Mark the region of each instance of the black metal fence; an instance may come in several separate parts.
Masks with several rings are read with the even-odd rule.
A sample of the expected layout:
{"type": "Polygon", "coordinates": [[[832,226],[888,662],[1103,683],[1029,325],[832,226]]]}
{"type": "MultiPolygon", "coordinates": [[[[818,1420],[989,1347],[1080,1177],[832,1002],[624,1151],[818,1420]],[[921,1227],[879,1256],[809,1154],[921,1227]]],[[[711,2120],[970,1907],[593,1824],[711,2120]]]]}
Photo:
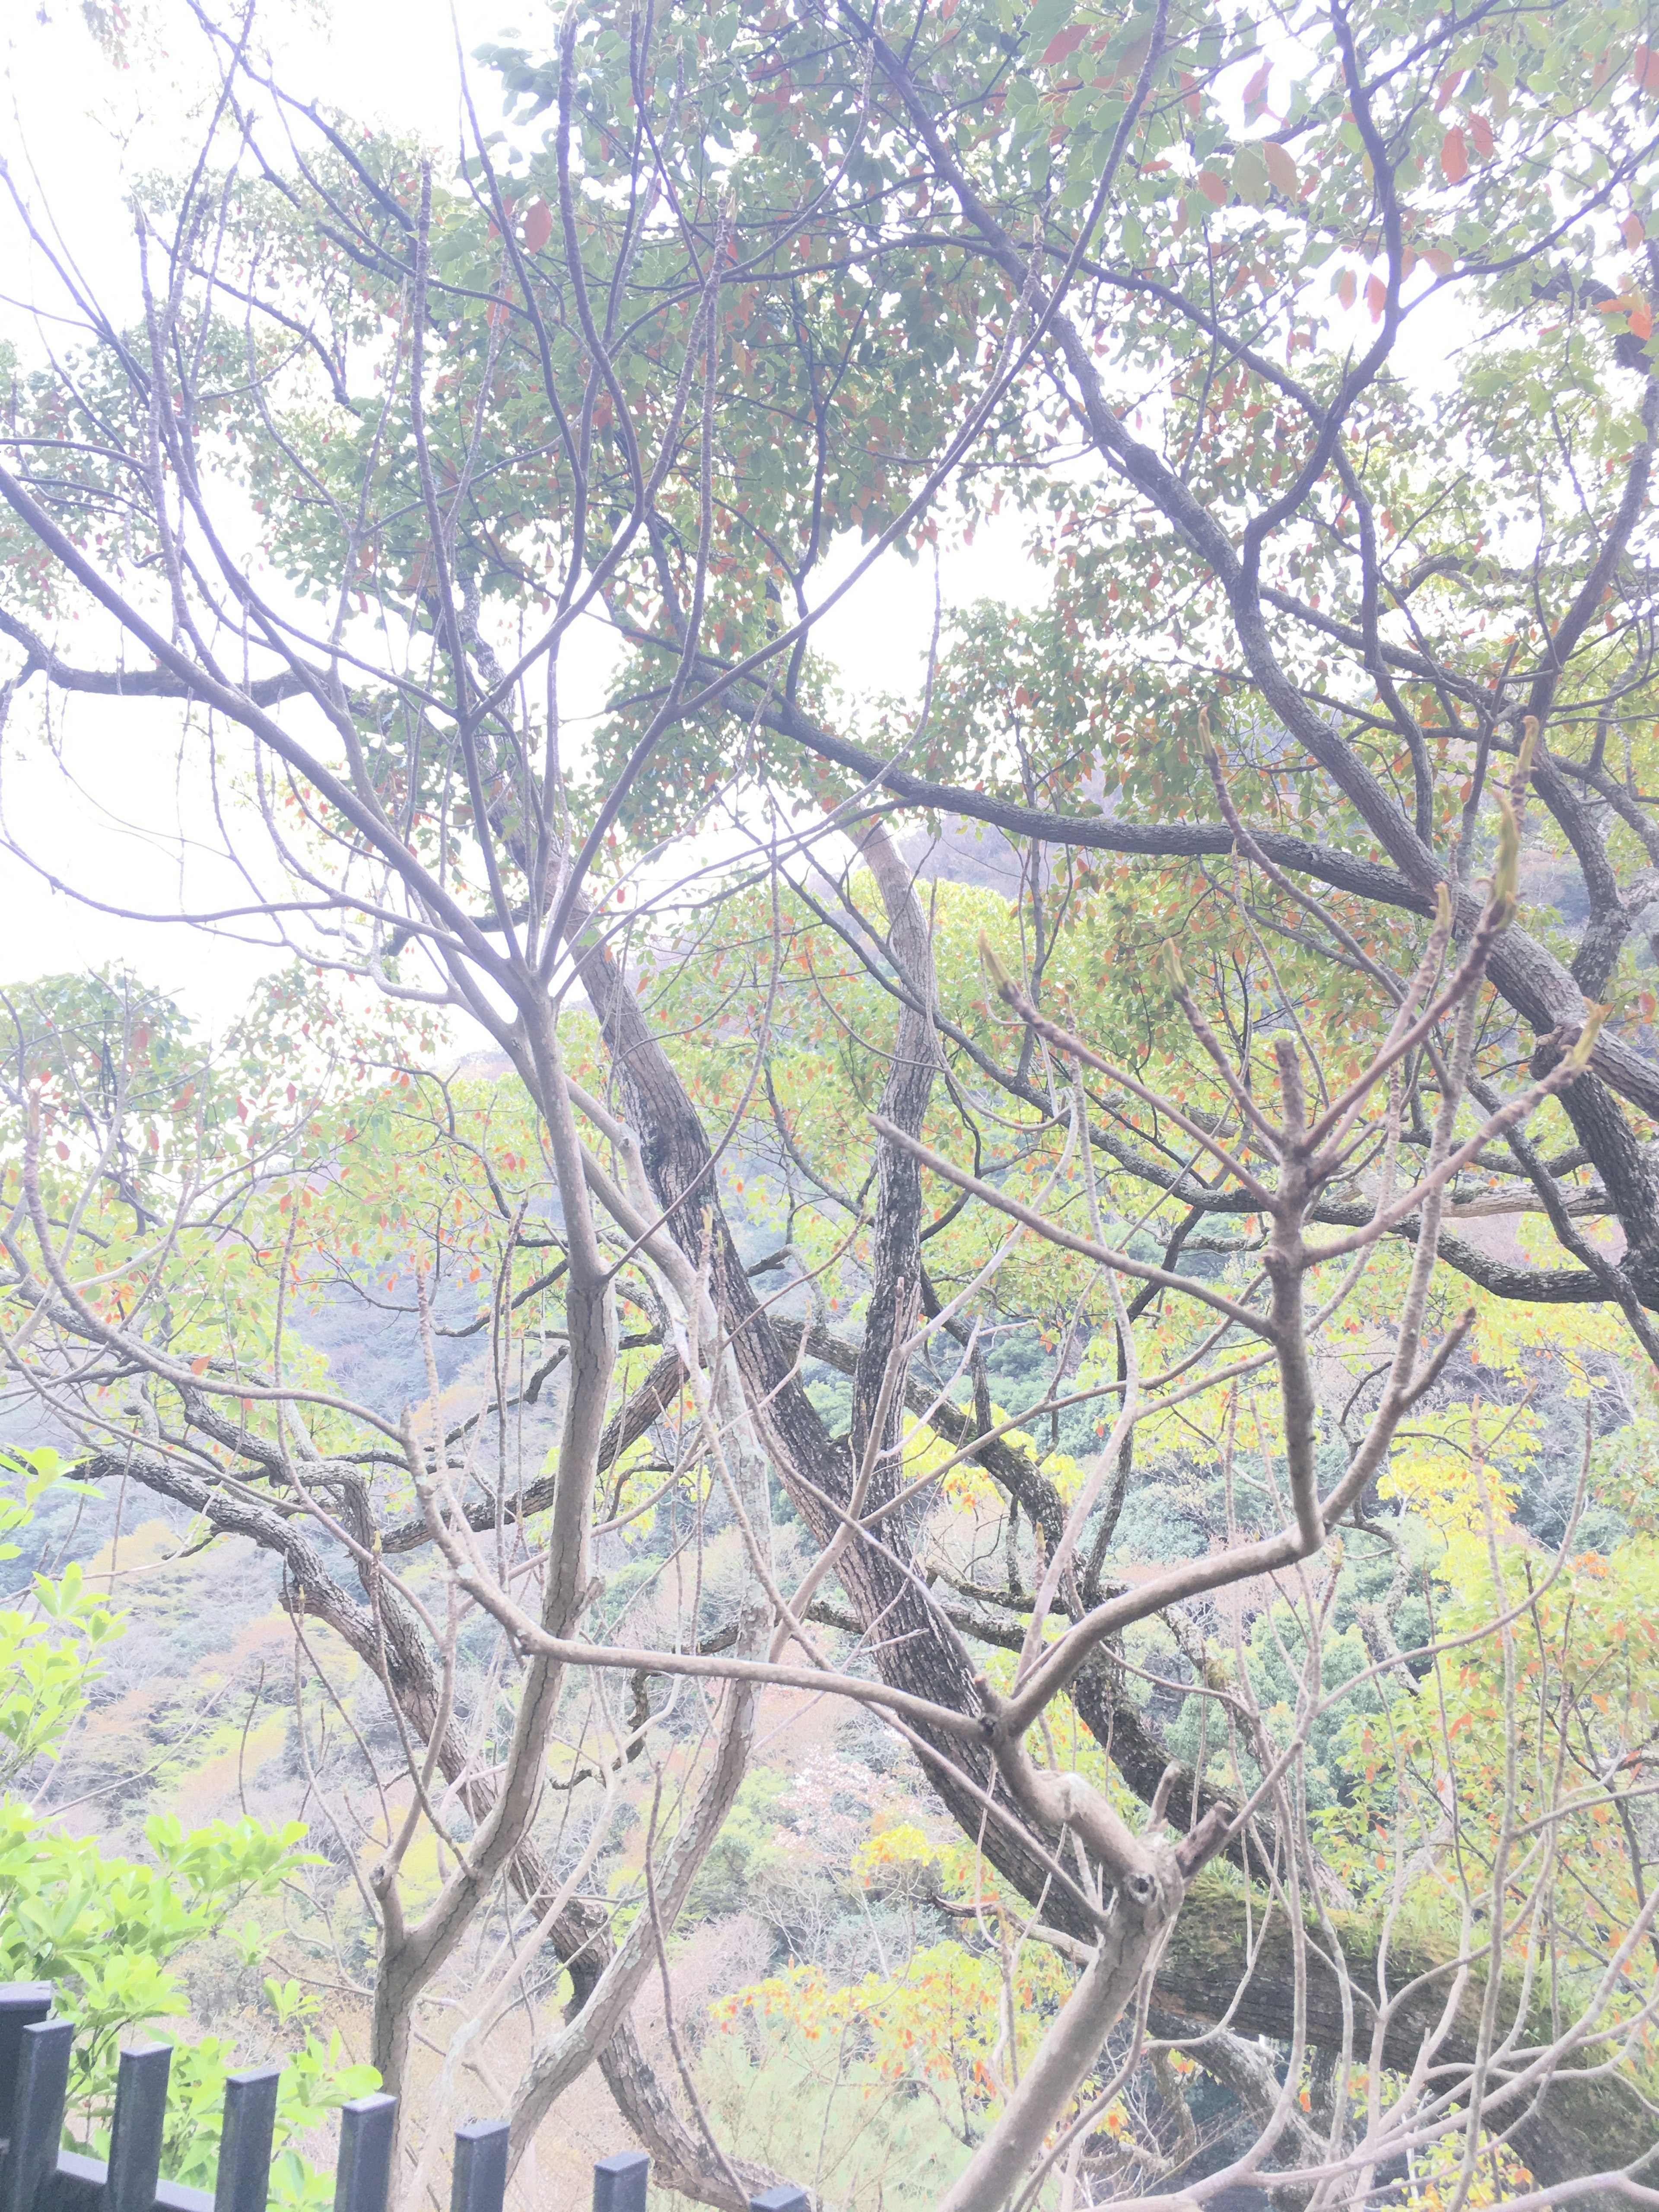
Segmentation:
{"type": "MultiPolygon", "coordinates": [[[[0,2212],[265,2212],[281,2067],[257,2069],[228,2075],[216,2184],[212,2193],[161,2179],[160,2176],[171,2048],[160,2045],[120,2052],[108,2164],[61,2149],[73,2034],[72,2025],[51,2019],[52,1990],[47,1984],[0,1984],[0,2120],[9,2130],[0,2144],[0,2212]]],[[[333,2212],[387,2212],[396,2098],[375,2094],[343,2106],[333,2212]]],[[[499,2120],[471,2123],[456,2130],[451,2212],[502,2212],[507,2174],[507,2123],[499,2120]]],[[[649,2157],[627,2151],[600,2161],[594,2167],[592,2212],[646,2212],[649,2157]]],[[[811,2212],[806,2192],[784,2185],[751,2198],[750,2212],[811,2212]]]]}

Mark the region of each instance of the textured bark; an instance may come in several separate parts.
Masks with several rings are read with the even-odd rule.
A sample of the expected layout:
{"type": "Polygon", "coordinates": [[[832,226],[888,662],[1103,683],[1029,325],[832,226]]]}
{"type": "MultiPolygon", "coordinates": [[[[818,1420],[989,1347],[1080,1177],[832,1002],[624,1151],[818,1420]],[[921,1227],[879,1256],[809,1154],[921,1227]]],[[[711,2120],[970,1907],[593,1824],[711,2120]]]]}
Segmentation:
{"type": "MultiPolygon", "coordinates": [[[[883,1140],[877,1151],[877,1200],[872,1239],[871,1293],[854,1380],[851,1440],[854,1457],[862,1462],[897,1337],[910,1329],[919,1304],[923,1206],[920,1165],[914,1156],[883,1140]]],[[[933,1085],[937,1056],[929,1012],[934,997],[930,936],[908,870],[892,843],[884,823],[878,819],[861,836],[861,851],[871,866],[887,913],[890,945],[907,988],[899,1006],[893,1055],[880,1100],[883,1116],[912,1135],[920,1136],[933,1085]]],[[[874,1507],[893,1494],[902,1476],[898,1452],[906,1377],[892,1391],[869,1500],[874,1507]]]]}
{"type": "MultiPolygon", "coordinates": [[[[1161,1796],[1170,1826],[1177,1834],[1190,1832],[1203,1816],[1218,1806],[1236,1814],[1239,1798],[1195,1777],[1190,1766],[1172,1758],[1162,1739],[1114,1675],[1109,1656],[1100,1656],[1085,1668],[1073,1687],[1073,1700],[1079,1716],[1139,1801],[1149,1808],[1161,1796]]],[[[1274,1862],[1272,1821],[1258,1813],[1243,1835],[1226,1849],[1225,1856],[1244,1871],[1265,1876],[1274,1862]]]]}
{"type": "Polygon", "coordinates": [[[1056,2123],[1098,2061],[1105,2039],[1133,2001],[1149,1964],[1179,1912],[1184,1885],[1172,1850],[1155,1854],[1149,1875],[1120,1887],[1110,1921],[1099,1939],[1093,1959],[1066,2001],[1057,2021],[1033,2056],[987,2140],[941,2202],[939,2212],[1001,2212],[1015,2194],[1056,2123]]]}
{"type": "MultiPolygon", "coordinates": [[[[1162,1795],[1170,1824],[1177,1832],[1189,1832],[1213,1805],[1236,1808],[1237,1799],[1196,1779],[1189,1767],[1174,1759],[1158,1733],[1125,1691],[1106,1655],[1087,1665],[1072,1692],[1078,1714],[1143,1804],[1150,1808],[1162,1795]]],[[[991,1438],[973,1453],[975,1459],[1040,1529],[1049,1551],[1058,1543],[1066,1509],[1051,1481],[1006,1438],[991,1438]]],[[[907,1387],[908,1407],[959,1449],[970,1446],[979,1432],[974,1418],[963,1409],[937,1401],[937,1393],[921,1382],[907,1387]]],[[[1274,1861],[1271,1820],[1259,1814],[1248,1832],[1228,1847],[1225,1856],[1243,1871],[1267,1875],[1274,1861]]],[[[850,1376],[857,1370],[858,1348],[822,1323],[813,1323],[805,1334],[808,1356],[850,1376]]],[[[782,1340],[787,1325],[772,1324],[782,1340]]],[[[1016,1637],[1007,1648],[1020,1648],[1016,1637]]],[[[975,1630],[959,1621],[970,1636],[975,1630]]]]}
{"type": "MultiPolygon", "coordinates": [[[[1294,2014],[1293,1935],[1280,1910],[1265,1925],[1260,1899],[1249,1918],[1235,1883],[1212,1875],[1200,1877],[1190,1891],[1156,1970],[1155,2000],[1173,2013],[1206,2023],[1226,2018],[1237,2033],[1285,2041],[1294,2014]],[[1253,1961],[1247,1942],[1253,1925],[1258,1948],[1253,1961]]],[[[1642,2087],[1627,2067],[1599,2073],[1594,2051],[1559,2066],[1545,2091],[1502,2100],[1503,2069],[1493,2069],[1486,2106],[1493,2130],[1508,2130],[1517,2154],[1542,2185],[1553,2187],[1632,2164],[1659,2142],[1659,2082],[1642,2087]]],[[[1329,1915],[1345,1966],[1354,2018],[1354,2064],[1365,2066],[1380,2013],[1379,1991],[1402,1990],[1425,1973],[1436,1978],[1388,2011],[1382,2058],[1388,2067],[1408,2074],[1439,2020],[1451,1983],[1450,1951],[1437,1951],[1424,1939],[1395,1935],[1383,1955],[1380,1925],[1365,1915],[1329,1915]]],[[[1341,1984],[1322,1954],[1327,1938],[1311,1929],[1306,1952],[1306,2022],[1310,2044],[1340,2051],[1344,2033],[1341,1984]]],[[[1484,1984],[1478,1971],[1473,1972],[1450,2032],[1441,2041],[1427,2081],[1437,2094],[1455,2093],[1473,2064],[1484,1984]]],[[[1517,2049],[1543,2049],[1555,2040],[1545,2007],[1536,2003],[1516,2040],[1517,2049]]],[[[1502,2028],[1514,2022],[1514,2008],[1499,2008],[1502,2028]]],[[[1588,2192],[1569,2202],[1588,2205],[1595,2200],[1588,2192]]]]}
{"type": "MultiPolygon", "coordinates": [[[[707,1265],[711,1295],[729,1339],[763,1445],[817,1544],[828,1546],[841,1533],[855,1479],[850,1452],[830,1435],[807,1395],[795,1352],[798,1338],[763,1313],[720,1210],[707,1134],[677,1073],[646,1022],[626,978],[606,952],[593,950],[580,959],[581,980],[599,1018],[646,1169],[672,1236],[695,1265],[707,1265]]],[[[875,1633],[873,1657],[884,1681],[958,1712],[973,1713],[980,1703],[967,1656],[928,1601],[909,1564],[906,1533],[897,1516],[890,1516],[874,1534],[856,1534],[838,1559],[836,1571],[858,1619],[875,1633]]],[[[1028,1896],[1040,1896],[1049,1884],[1043,1855],[1027,1847],[1003,1818],[986,1816],[981,1796],[994,1778],[989,1756],[957,1740],[912,1734],[930,1781],[966,1833],[983,1835],[991,1860],[1028,1896]]]]}

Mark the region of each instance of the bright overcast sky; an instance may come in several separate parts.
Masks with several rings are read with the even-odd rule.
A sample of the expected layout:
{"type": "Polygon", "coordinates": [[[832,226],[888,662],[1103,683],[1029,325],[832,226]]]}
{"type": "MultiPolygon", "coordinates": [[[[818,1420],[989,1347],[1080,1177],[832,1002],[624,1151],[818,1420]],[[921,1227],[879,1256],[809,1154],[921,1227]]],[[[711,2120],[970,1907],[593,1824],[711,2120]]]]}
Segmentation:
{"type": "MultiPolygon", "coordinates": [[[[197,67],[197,43],[181,0],[129,0],[138,27],[133,67],[114,70],[87,33],[76,0],[12,0],[0,31],[6,78],[0,145],[34,210],[50,209],[65,247],[93,289],[111,302],[132,303],[133,241],[125,202],[131,178],[178,159],[194,144],[179,69],[197,67]],[[177,35],[146,33],[146,18],[177,35]]],[[[75,705],[70,776],[38,744],[38,684],[15,713],[3,762],[7,827],[52,874],[120,904],[165,908],[181,896],[215,903],[235,887],[180,868],[176,832],[208,821],[205,793],[158,788],[152,744],[132,745],[131,708],[101,720],[95,702],[75,705]]],[[[515,27],[532,44],[551,38],[553,9],[501,0],[313,1],[269,18],[283,25],[277,71],[290,90],[422,137],[438,149],[459,146],[456,57],[515,27]]],[[[251,981],[272,959],[179,927],[140,926],[99,914],[52,890],[14,856],[0,851],[0,982],[118,961],[179,996],[195,1017],[216,1027],[237,1010],[251,981]]],[[[934,617],[933,570],[890,559],[821,626],[817,643],[862,691],[908,689],[916,681],[934,617]]],[[[941,585],[947,606],[988,596],[1029,605],[1042,596],[1046,581],[1023,562],[1012,526],[948,557],[941,585]]],[[[51,298],[52,274],[17,251],[15,233],[0,229],[0,283],[12,300],[51,298]]],[[[1424,330],[1408,349],[1420,373],[1433,374],[1443,362],[1447,332],[1424,330]]],[[[592,707],[602,704],[603,647],[588,653],[592,707]]],[[[487,129],[493,78],[476,70],[473,93],[487,129]]],[[[10,334],[25,338],[14,311],[0,309],[10,334]]]]}

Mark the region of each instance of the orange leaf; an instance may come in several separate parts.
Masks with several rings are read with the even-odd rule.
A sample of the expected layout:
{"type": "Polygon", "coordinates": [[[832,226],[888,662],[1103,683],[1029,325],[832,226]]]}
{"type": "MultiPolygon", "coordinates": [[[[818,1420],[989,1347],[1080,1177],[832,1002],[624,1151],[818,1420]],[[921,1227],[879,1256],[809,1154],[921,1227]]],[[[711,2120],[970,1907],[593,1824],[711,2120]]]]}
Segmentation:
{"type": "Polygon", "coordinates": [[[1271,70],[1271,61],[1264,58],[1259,69],[1245,87],[1243,97],[1247,109],[1256,103],[1264,100],[1269,86],[1271,70]]]}
{"type": "Polygon", "coordinates": [[[1462,130],[1455,126],[1447,131],[1443,139],[1439,157],[1441,168],[1447,181],[1454,184],[1461,182],[1467,177],[1468,166],[1467,148],[1462,130]]]}
{"type": "Polygon", "coordinates": [[[1651,308],[1644,304],[1632,309],[1628,317],[1629,328],[1637,337],[1644,342],[1651,336],[1654,326],[1654,315],[1651,308]]]}
{"type": "Polygon", "coordinates": [[[1198,190],[1218,208],[1225,204],[1229,195],[1229,188],[1224,179],[1213,170],[1205,169],[1199,173],[1196,181],[1198,190]]]}
{"type": "Polygon", "coordinates": [[[192,1358],[191,1364],[192,1375],[199,1376],[206,1372],[210,1364],[210,1358],[207,1355],[192,1358]]]}
{"type": "Polygon", "coordinates": [[[1059,66],[1081,44],[1085,35],[1085,26],[1073,24],[1060,31],[1051,41],[1042,57],[1042,65],[1051,68],[1059,66]]]}
{"type": "Polygon", "coordinates": [[[1640,216],[1633,211],[1621,223],[1621,234],[1627,247],[1632,250],[1644,240],[1646,234],[1640,216]]]}
{"type": "Polygon", "coordinates": [[[1268,177],[1273,185],[1287,198],[1294,198],[1298,187],[1298,173],[1296,162],[1287,149],[1278,142],[1267,139],[1261,144],[1268,177]]]}
{"type": "Polygon", "coordinates": [[[1352,271],[1345,270],[1340,275],[1337,287],[1337,295],[1344,308],[1351,308],[1354,303],[1357,291],[1356,279],[1352,271]]]}
{"type": "Polygon", "coordinates": [[[1495,139],[1490,123],[1483,114],[1474,114],[1470,119],[1471,133],[1478,156],[1483,160],[1489,159],[1494,151],[1495,139]]]}
{"type": "Polygon", "coordinates": [[[1368,278],[1365,289],[1365,301],[1373,322],[1381,322],[1387,300],[1387,288],[1380,278],[1373,275],[1368,278]]]}
{"type": "Polygon", "coordinates": [[[525,216],[523,229],[526,246],[532,254],[540,252],[551,235],[553,220],[550,210],[544,200],[538,198],[531,204],[525,216]]]}
{"type": "Polygon", "coordinates": [[[1639,88],[1650,94],[1659,94],[1659,52],[1645,44],[1638,44],[1632,56],[1630,75],[1639,88]]]}

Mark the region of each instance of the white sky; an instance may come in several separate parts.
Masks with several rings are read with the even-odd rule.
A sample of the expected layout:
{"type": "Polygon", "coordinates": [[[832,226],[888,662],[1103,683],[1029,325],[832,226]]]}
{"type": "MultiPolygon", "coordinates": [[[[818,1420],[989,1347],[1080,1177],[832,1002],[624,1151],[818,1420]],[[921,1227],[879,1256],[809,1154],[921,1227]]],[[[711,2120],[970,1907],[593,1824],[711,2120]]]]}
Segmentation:
{"type": "MultiPolygon", "coordinates": [[[[76,0],[13,0],[0,32],[6,88],[0,100],[0,144],[35,210],[51,209],[65,247],[94,289],[112,302],[131,301],[133,242],[123,202],[131,179],[189,149],[191,94],[178,81],[179,65],[195,67],[193,38],[178,0],[155,11],[169,38],[151,35],[141,0],[134,68],[112,70],[85,32],[76,0]]],[[[155,764],[167,752],[167,709],[157,706],[143,743],[128,704],[116,714],[83,700],[70,709],[67,769],[33,742],[38,683],[15,710],[3,762],[6,823],[49,873],[117,904],[169,908],[184,896],[198,908],[246,896],[223,866],[180,865],[178,837],[211,830],[210,802],[189,763],[163,780],[155,764]]],[[[283,83],[372,120],[415,131],[440,148],[459,144],[455,45],[468,52],[514,25],[533,45],[550,35],[554,10],[496,0],[344,0],[292,14],[277,63],[283,83]]],[[[196,1018],[216,1028],[234,1014],[271,957],[186,927],[115,921],[51,888],[13,855],[0,851],[0,982],[118,960],[179,997],[196,1018]]],[[[904,690],[915,684],[933,623],[933,573],[890,557],[821,625],[817,643],[862,691],[904,690]]],[[[946,558],[942,581],[946,606],[987,596],[1030,606],[1045,596],[1048,580],[1024,564],[1012,526],[946,558]]],[[[0,289],[13,299],[51,297],[52,275],[7,229],[0,228],[0,289]]],[[[1413,331],[1408,357],[1425,378],[1442,372],[1450,332],[1443,325],[1413,331]]],[[[603,647],[584,656],[593,708],[602,703],[603,647]]],[[[492,80],[480,71],[473,83],[482,117],[492,80]]],[[[1363,345],[1370,331],[1357,309],[1353,337],[1363,345]]],[[[103,658],[88,636],[87,659],[103,658]]]]}

